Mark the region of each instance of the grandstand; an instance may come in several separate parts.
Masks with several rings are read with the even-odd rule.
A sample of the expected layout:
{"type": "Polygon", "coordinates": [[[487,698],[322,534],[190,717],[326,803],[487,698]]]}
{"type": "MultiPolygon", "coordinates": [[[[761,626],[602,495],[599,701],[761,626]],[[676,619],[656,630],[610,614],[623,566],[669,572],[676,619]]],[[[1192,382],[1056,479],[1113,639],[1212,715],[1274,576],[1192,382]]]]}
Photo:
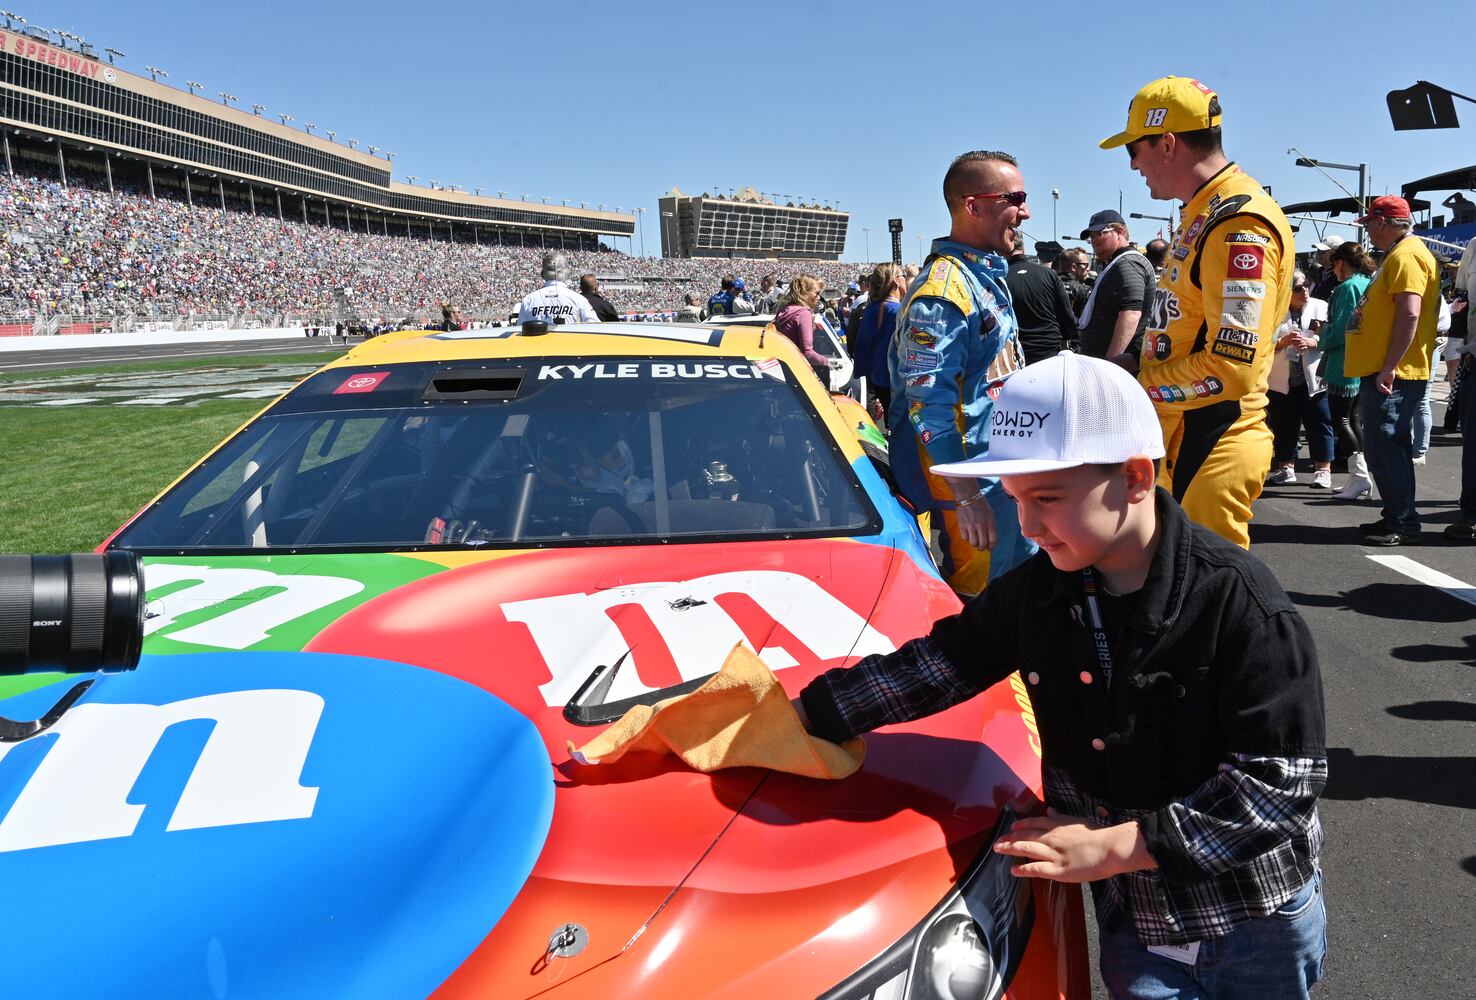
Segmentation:
{"type": "Polygon", "coordinates": [[[675,187],[659,200],[663,258],[714,257],[837,261],[844,251],[849,213],[817,204],[780,203],[747,186],[728,197],[709,194],[690,196],[675,187]]]}
{"type": "MultiPolygon", "coordinates": [[[[538,286],[540,248],[396,235],[322,224],[149,195],[146,191],[109,191],[103,179],[86,175],[62,185],[53,168],[49,175],[0,174],[0,336],[135,330],[320,326],[346,321],[377,329],[439,321],[441,302],[455,303],[466,317],[488,323],[505,319],[520,297],[538,286]]],[[[706,297],[729,269],[753,281],[766,272],[786,282],[802,270],[819,275],[833,288],[855,278],[854,266],[828,262],[766,263],[747,272],[727,260],[632,258],[614,251],[567,251],[574,273],[597,273],[616,308],[627,314],[673,314],[688,291],[706,297]]]]}
{"type": "Polygon", "coordinates": [[[99,60],[73,35],[71,48],[20,31],[0,31],[0,336],[90,332],[317,327],[345,323],[380,329],[438,322],[442,302],[455,303],[467,318],[487,324],[504,320],[520,297],[538,285],[539,253],[548,246],[566,249],[575,273],[595,273],[618,310],[629,316],[673,316],[688,291],[706,298],[728,270],[754,280],[767,272],[783,282],[806,270],[837,289],[856,276],[853,267],[817,257],[735,268],[733,262],[689,257],[641,258],[614,252],[600,242],[635,234],[635,215],[503,199],[396,182],[391,178],[392,153],[300,130],[263,116],[187,93],[99,60]]]}
{"type": "Polygon", "coordinates": [[[393,153],[310,132],[314,126],[290,127],[291,116],[264,117],[258,105],[250,111],[228,105],[228,93],[218,102],[124,70],[89,53],[91,46],[63,47],[35,28],[29,33],[0,29],[0,128],[6,172],[50,172],[66,184],[69,174],[94,173],[111,189],[125,188],[149,194],[347,229],[464,242],[595,250],[600,237],[631,237],[635,231],[634,214],[482,196],[457,189],[406,184],[392,180],[393,153]]]}

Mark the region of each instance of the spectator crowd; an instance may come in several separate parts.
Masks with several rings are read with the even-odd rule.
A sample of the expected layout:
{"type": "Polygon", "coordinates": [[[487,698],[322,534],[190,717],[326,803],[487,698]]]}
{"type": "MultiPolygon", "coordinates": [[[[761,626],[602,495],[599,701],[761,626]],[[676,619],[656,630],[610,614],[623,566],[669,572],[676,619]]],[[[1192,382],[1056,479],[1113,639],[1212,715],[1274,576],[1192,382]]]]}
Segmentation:
{"type": "MultiPolygon", "coordinates": [[[[504,320],[523,296],[537,288],[542,248],[443,241],[332,228],[121,191],[114,193],[74,177],[68,185],[44,178],[0,175],[0,223],[8,237],[0,246],[0,317],[24,321],[38,316],[107,317],[130,314],[160,319],[190,314],[222,317],[243,313],[285,314],[324,320],[350,306],[357,319],[386,323],[435,320],[443,302],[456,303],[468,320],[504,320]]],[[[573,273],[596,273],[620,313],[676,312],[691,288],[705,299],[722,274],[745,264],[740,261],[630,257],[616,252],[570,252],[566,253],[573,273]]],[[[841,288],[855,273],[855,266],[828,262],[784,263],[754,262],[753,281],[765,272],[785,282],[804,269],[841,288]]]]}

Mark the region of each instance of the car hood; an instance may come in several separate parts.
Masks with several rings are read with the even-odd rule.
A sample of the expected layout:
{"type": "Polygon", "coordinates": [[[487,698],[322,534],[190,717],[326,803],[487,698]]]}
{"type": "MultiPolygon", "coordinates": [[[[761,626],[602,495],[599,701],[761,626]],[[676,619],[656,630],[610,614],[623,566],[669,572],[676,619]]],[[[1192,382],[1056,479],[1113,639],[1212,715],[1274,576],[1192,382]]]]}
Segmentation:
{"type": "MultiPolygon", "coordinates": [[[[575,978],[626,951],[650,926],[761,788],[768,772],[746,768],[698,775],[670,759],[637,754],[608,767],[573,766],[565,748],[601,731],[565,722],[561,708],[595,666],[627,657],[608,700],[645,695],[715,671],[735,642],[748,642],[794,694],[816,673],[895,646],[924,629],[952,599],[934,577],[889,546],[843,539],[761,543],[550,550],[540,552],[147,559],[150,617],[145,659],[133,673],[100,677],[51,733],[0,750],[0,864],[20,897],[41,902],[17,917],[41,944],[31,965],[54,991],[60,974],[81,993],[172,980],[206,991],[294,995],[373,991],[422,996],[450,976],[501,996],[530,995],[575,978]],[[547,958],[550,937],[572,922],[587,936],[588,946],[569,958],[547,958]],[[88,961],[76,962],[70,940],[88,940],[88,961]]],[[[65,680],[0,702],[0,715],[36,718],[66,689],[65,680]]]]}

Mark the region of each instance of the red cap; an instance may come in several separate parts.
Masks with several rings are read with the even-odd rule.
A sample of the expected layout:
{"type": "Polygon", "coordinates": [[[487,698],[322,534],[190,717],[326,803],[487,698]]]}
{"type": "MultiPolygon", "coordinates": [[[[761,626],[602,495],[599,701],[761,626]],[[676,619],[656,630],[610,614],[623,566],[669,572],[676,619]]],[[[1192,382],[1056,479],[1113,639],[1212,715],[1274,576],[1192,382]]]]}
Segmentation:
{"type": "Polygon", "coordinates": [[[1404,198],[1396,196],[1381,196],[1373,199],[1368,208],[1367,214],[1357,219],[1357,223],[1366,223],[1371,217],[1378,217],[1386,219],[1408,219],[1412,217],[1408,202],[1404,198]]]}

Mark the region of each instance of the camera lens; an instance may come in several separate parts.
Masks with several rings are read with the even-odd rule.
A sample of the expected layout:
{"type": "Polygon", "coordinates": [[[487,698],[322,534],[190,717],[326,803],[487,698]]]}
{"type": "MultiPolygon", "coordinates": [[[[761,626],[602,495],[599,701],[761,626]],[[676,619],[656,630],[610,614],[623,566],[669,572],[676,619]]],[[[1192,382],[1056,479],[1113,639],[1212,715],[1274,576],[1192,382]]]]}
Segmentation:
{"type": "Polygon", "coordinates": [[[132,552],[114,551],[101,554],[78,554],[58,556],[0,556],[0,676],[49,671],[79,672],[128,670],[137,666],[143,637],[145,594],[142,563],[132,552]]]}

